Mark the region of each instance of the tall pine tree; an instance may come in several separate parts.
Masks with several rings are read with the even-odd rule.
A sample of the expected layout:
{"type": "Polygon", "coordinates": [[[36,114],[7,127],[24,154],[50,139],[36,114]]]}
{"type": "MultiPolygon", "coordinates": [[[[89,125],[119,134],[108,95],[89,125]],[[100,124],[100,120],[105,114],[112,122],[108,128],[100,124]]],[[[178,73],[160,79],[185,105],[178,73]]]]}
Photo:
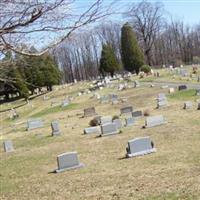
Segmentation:
{"type": "Polygon", "coordinates": [[[121,32],[121,52],[122,62],[124,67],[127,71],[139,73],[140,66],[141,67],[144,63],[144,57],[143,53],[138,44],[135,34],[132,29],[130,25],[127,23],[122,27],[121,32]]]}
{"type": "Polygon", "coordinates": [[[110,75],[113,76],[114,74],[114,72],[120,69],[120,67],[115,54],[113,49],[111,45],[107,44],[109,45],[104,44],[102,48],[102,50],[100,62],[100,71],[103,76],[105,76],[105,72],[112,74],[110,75]]]}

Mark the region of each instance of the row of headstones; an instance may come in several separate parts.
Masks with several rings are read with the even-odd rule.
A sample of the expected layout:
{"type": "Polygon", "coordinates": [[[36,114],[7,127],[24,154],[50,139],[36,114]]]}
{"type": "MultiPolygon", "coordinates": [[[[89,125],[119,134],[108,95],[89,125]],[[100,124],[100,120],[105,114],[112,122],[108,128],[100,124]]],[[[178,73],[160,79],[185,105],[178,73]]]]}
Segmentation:
{"type": "MultiPolygon", "coordinates": [[[[128,145],[126,149],[126,157],[129,158],[144,155],[156,152],[156,148],[154,147],[154,143],[151,141],[149,137],[140,137],[142,138],[137,138],[128,141],[128,145]]],[[[58,168],[54,171],[57,173],[63,172],[67,170],[75,169],[79,168],[84,167],[84,164],[79,162],[77,152],[66,152],[68,153],[64,153],[57,156],[57,162],[58,168]]]]}

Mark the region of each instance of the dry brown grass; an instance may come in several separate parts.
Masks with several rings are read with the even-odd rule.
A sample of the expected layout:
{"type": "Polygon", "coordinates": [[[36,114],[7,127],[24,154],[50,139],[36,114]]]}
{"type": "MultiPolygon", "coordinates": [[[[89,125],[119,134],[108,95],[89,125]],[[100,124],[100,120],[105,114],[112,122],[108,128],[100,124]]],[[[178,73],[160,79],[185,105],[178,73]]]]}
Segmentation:
{"type": "MultiPolygon", "coordinates": [[[[169,107],[161,109],[155,109],[156,105],[155,97],[162,90],[158,88],[137,88],[135,89],[129,89],[118,93],[120,97],[128,96],[128,102],[116,105],[106,104],[101,104],[96,100],[90,98],[91,95],[78,97],[73,101],[79,105],[77,109],[60,112],[44,116],[46,124],[44,128],[27,132],[22,129],[25,124],[17,126],[18,131],[14,131],[12,127],[8,127],[14,122],[5,121],[6,116],[2,116],[3,135],[2,139],[12,139],[14,143],[15,152],[7,154],[1,150],[0,154],[1,160],[0,171],[1,199],[13,199],[25,200],[29,199],[68,200],[115,200],[144,199],[148,200],[159,199],[159,200],[168,199],[176,200],[181,199],[200,199],[200,112],[195,109],[186,111],[182,109],[183,102],[171,99],[169,107]],[[144,123],[145,118],[138,120],[135,126],[127,128],[123,128],[123,132],[119,135],[102,138],[98,138],[94,135],[83,135],[83,130],[92,118],[79,118],[76,114],[81,112],[85,108],[91,106],[95,106],[98,114],[105,115],[118,115],[123,105],[133,105],[135,109],[149,109],[152,115],[163,114],[168,122],[167,124],[162,126],[148,129],[140,129],[144,123]],[[125,150],[128,140],[142,136],[150,136],[154,143],[157,149],[157,153],[135,158],[127,159],[123,159],[125,155],[125,150]],[[79,156],[80,161],[87,165],[83,168],[58,174],[49,173],[57,167],[56,159],[57,155],[69,151],[77,151],[79,156]],[[60,119],[60,127],[62,131],[62,136],[58,137],[49,137],[51,134],[50,122],[54,119],[60,119]]],[[[27,113],[17,121],[25,121],[30,116],[50,106],[50,101],[43,101],[41,96],[40,98],[33,100],[34,109],[28,107],[20,108],[18,112],[27,113]]],[[[65,90],[58,91],[53,93],[59,100],[70,90],[66,88],[65,90]]],[[[102,94],[112,93],[114,89],[106,89],[99,92],[102,94]]],[[[79,84],[72,88],[69,92],[77,91],[79,84]]]]}

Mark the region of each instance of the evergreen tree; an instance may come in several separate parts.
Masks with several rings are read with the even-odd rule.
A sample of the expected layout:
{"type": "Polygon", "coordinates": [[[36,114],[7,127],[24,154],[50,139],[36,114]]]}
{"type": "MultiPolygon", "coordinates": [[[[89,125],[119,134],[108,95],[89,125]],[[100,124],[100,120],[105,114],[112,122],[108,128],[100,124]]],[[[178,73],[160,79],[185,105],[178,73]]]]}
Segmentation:
{"type": "Polygon", "coordinates": [[[139,73],[140,66],[141,67],[144,63],[144,56],[138,44],[135,34],[132,29],[130,25],[127,23],[122,27],[121,34],[121,54],[122,60],[124,67],[127,71],[139,73]]]}
{"type": "Polygon", "coordinates": [[[119,70],[120,68],[120,67],[115,54],[113,49],[111,45],[106,45],[104,44],[102,48],[102,50],[100,62],[100,71],[103,75],[104,76],[105,76],[105,72],[107,72],[111,74],[111,76],[113,76],[115,71],[119,70]]]}

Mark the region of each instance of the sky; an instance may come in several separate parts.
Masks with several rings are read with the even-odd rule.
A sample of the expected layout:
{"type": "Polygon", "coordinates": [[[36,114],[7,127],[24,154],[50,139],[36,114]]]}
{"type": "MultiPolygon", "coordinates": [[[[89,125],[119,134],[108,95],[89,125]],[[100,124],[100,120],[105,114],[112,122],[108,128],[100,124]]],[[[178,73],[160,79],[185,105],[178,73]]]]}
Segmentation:
{"type": "MultiPolygon", "coordinates": [[[[148,2],[162,2],[166,11],[166,12],[172,15],[174,19],[182,19],[186,24],[193,25],[200,23],[200,0],[148,0],[148,2]]],[[[119,1],[118,6],[120,9],[120,11],[124,11],[124,8],[128,5],[135,2],[140,2],[140,0],[117,0],[119,1]]],[[[77,0],[77,4],[80,6],[85,5],[83,6],[91,5],[92,2],[94,2],[94,0],[77,0]]],[[[114,1],[112,0],[106,0],[104,1],[108,4],[114,1]]],[[[121,16],[118,16],[119,20],[121,16]]]]}

